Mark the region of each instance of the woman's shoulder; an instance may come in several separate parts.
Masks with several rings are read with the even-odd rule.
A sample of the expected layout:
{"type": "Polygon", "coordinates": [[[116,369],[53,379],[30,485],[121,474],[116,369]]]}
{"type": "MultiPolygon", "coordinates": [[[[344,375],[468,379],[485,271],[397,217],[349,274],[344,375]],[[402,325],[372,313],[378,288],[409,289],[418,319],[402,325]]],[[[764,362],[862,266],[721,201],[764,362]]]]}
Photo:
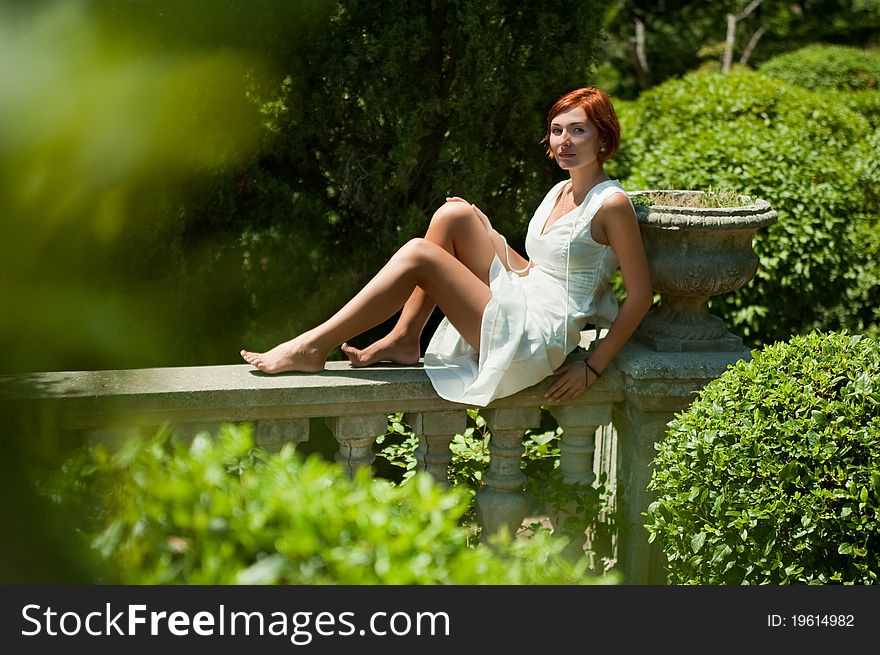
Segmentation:
{"type": "Polygon", "coordinates": [[[601,225],[605,225],[608,221],[615,222],[622,220],[630,221],[634,223],[637,222],[634,207],[629,196],[617,180],[610,180],[609,191],[603,200],[601,206],[596,214],[596,220],[601,225]]]}
{"type": "Polygon", "coordinates": [[[607,180],[607,187],[608,191],[603,203],[603,207],[608,208],[627,210],[632,210],[633,206],[629,196],[620,182],[615,179],[607,180]]]}
{"type": "Polygon", "coordinates": [[[622,188],[614,189],[618,192],[610,193],[603,203],[605,207],[612,207],[628,209],[632,209],[633,205],[629,196],[622,188]]]}

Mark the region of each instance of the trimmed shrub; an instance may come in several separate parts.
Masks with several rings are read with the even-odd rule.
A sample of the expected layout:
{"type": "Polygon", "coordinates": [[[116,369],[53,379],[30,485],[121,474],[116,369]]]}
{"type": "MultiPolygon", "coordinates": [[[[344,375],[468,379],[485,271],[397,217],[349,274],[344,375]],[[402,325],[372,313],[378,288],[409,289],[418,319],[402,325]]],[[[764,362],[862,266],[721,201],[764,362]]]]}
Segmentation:
{"type": "Polygon", "coordinates": [[[811,90],[830,89],[861,90],[868,89],[880,90],[880,50],[861,49],[855,47],[824,44],[813,44],[803,48],[776,56],[763,63],[759,69],[762,74],[811,90]]]}
{"type": "Polygon", "coordinates": [[[880,127],[880,49],[863,49],[847,46],[815,44],[797,50],[779,55],[762,64],[759,70],[764,75],[813,91],[821,91],[837,102],[866,118],[874,130],[880,127]]]}
{"type": "Polygon", "coordinates": [[[562,554],[567,542],[544,531],[526,540],[511,539],[501,533],[475,546],[469,543],[469,530],[459,522],[471,496],[460,489],[444,490],[426,473],[419,473],[400,486],[373,477],[363,468],[351,480],[339,465],[314,455],[303,459],[289,446],[272,456],[254,447],[249,428],[225,425],[215,437],[202,433],[189,443],[171,437],[166,429],[152,440],[136,440],[112,452],[101,446],[90,447],[68,462],[60,479],[44,487],[50,497],[62,499],[68,511],[86,517],[82,533],[99,559],[105,582],[129,584],[587,584],[595,581],[586,574],[586,557],[573,564],[562,554]]]}
{"type": "Polygon", "coordinates": [[[880,258],[871,233],[878,229],[877,172],[869,163],[877,159],[876,142],[869,140],[870,126],[864,118],[828,98],[744,69],[727,75],[699,72],[662,84],[619,108],[624,136],[620,157],[608,164],[610,172],[620,178],[630,191],[645,189],[731,189],[767,200],[778,213],[778,223],[755,234],[754,247],[761,263],[754,279],[737,292],[712,298],[711,310],[726,320],[730,328],[755,346],[781,340],[816,329],[863,331],[875,324],[880,275],[874,262],[880,258]]]}
{"type": "Polygon", "coordinates": [[[876,584],[880,571],[880,345],[872,339],[840,333],[813,333],[766,347],[751,360],[738,363],[704,388],[695,402],[670,423],[666,439],[658,444],[650,488],[658,494],[649,509],[647,526],[651,541],[659,538],[668,563],[668,581],[673,584],[876,584]]]}
{"type": "Polygon", "coordinates": [[[865,119],[869,121],[871,129],[875,131],[880,129],[880,90],[861,90],[857,91],[836,91],[832,92],[839,103],[851,110],[862,115],[865,119]]]}

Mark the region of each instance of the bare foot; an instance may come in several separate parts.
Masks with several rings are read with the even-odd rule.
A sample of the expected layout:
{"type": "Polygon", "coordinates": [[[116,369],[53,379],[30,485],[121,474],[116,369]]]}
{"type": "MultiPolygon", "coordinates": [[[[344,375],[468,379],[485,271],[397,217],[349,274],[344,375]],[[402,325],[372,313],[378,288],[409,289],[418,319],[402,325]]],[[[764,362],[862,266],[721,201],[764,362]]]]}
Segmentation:
{"type": "Polygon", "coordinates": [[[341,348],[354,366],[359,367],[369,366],[381,362],[388,362],[405,365],[413,365],[418,363],[420,358],[419,344],[407,342],[398,339],[389,334],[363,349],[358,349],[343,343],[341,348]]]}
{"type": "Polygon", "coordinates": [[[265,373],[272,374],[292,371],[307,372],[318,372],[324,369],[326,358],[326,353],[322,353],[307,344],[302,338],[298,337],[263,353],[258,353],[242,350],[240,353],[244,360],[265,373]]]}

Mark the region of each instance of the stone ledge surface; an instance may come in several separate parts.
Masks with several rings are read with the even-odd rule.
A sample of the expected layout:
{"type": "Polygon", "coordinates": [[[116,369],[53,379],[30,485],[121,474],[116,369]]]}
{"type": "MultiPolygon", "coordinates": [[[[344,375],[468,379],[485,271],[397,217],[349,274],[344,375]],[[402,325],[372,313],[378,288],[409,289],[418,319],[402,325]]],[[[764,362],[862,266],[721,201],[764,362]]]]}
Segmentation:
{"type": "MultiPolygon", "coordinates": [[[[347,362],[328,362],[323,372],[265,375],[247,364],[167,368],[45,372],[0,377],[0,398],[25,406],[53,407],[65,428],[93,427],[110,424],[157,424],[166,421],[196,422],[214,420],[247,421],[376,414],[386,414],[397,411],[424,412],[463,409],[470,406],[444,400],[436,394],[422,366],[400,366],[390,365],[355,368],[347,362]]],[[[614,402],[623,398],[623,383],[619,373],[610,370],[585,396],[565,404],[594,404],[614,402]]],[[[535,407],[546,403],[543,394],[550,379],[514,395],[494,401],[488,408],[535,407]]]]}

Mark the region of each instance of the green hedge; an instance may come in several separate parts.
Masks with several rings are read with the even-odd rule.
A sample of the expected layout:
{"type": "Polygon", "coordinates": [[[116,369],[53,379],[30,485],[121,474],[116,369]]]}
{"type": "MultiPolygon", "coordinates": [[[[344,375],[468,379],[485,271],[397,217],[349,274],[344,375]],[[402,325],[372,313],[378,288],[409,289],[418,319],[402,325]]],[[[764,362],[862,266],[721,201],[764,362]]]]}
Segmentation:
{"type": "Polygon", "coordinates": [[[875,131],[880,125],[880,49],[863,49],[847,46],[816,44],[779,55],[765,62],[759,69],[762,74],[813,91],[820,91],[844,106],[864,116],[875,131]]]}
{"type": "Polygon", "coordinates": [[[880,221],[876,196],[880,181],[875,163],[880,153],[867,120],[831,99],[745,69],[727,75],[699,72],[661,84],[620,109],[623,132],[622,150],[611,171],[632,191],[643,189],[730,189],[766,199],[778,213],[778,223],[755,234],[754,247],[761,264],[754,280],[737,292],[713,298],[710,308],[754,346],[817,329],[848,329],[859,332],[876,329],[880,272],[874,262],[880,258],[874,233],[880,221]]]}
{"type": "Polygon", "coordinates": [[[759,70],[764,75],[812,90],[836,89],[857,90],[873,89],[880,90],[880,50],[863,49],[849,46],[822,44],[813,44],[803,48],[776,56],[763,63],[759,70]]]}
{"type": "Polygon", "coordinates": [[[880,90],[861,90],[859,91],[833,91],[833,95],[839,103],[851,110],[861,115],[869,121],[871,129],[875,131],[880,129],[880,90]]]}
{"type": "Polygon", "coordinates": [[[649,508],[647,528],[652,541],[658,537],[668,562],[668,581],[673,584],[795,584],[814,583],[877,584],[880,571],[880,344],[872,339],[841,333],[814,333],[764,348],[750,361],[742,361],[705,387],[695,402],[671,422],[666,439],[658,444],[650,488],[658,498],[649,508]]]}
{"type": "Polygon", "coordinates": [[[204,433],[188,443],[169,436],[168,430],[147,441],[135,440],[116,450],[94,445],[67,462],[62,475],[42,488],[70,514],[83,517],[82,534],[98,559],[103,583],[144,584],[587,584],[597,581],[586,574],[586,557],[573,564],[562,552],[568,542],[543,530],[527,540],[511,539],[502,533],[473,544],[467,526],[460,521],[471,496],[458,487],[445,491],[426,473],[419,473],[399,486],[371,476],[364,468],[351,480],[339,465],[315,455],[303,458],[289,446],[272,456],[254,447],[249,428],[225,425],[215,437],[204,433]]]}

